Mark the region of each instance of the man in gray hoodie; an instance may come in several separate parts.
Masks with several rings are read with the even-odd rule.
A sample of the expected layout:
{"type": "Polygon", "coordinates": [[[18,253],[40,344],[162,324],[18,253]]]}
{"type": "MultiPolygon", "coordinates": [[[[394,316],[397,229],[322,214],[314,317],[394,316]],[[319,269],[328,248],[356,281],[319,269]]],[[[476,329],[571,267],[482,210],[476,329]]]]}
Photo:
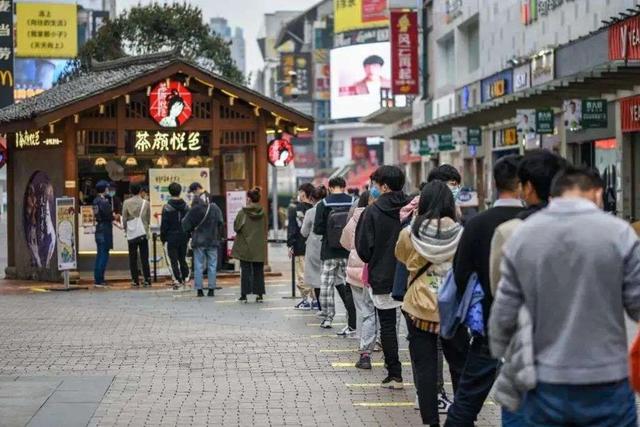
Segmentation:
{"type": "Polygon", "coordinates": [[[627,222],[601,211],[603,183],[597,172],[588,169],[568,168],[554,179],[551,192],[552,199],[548,207],[533,215],[518,228],[506,245],[501,268],[502,276],[491,312],[489,334],[511,336],[516,333],[518,310],[524,305],[530,312],[533,325],[533,349],[538,386],[525,395],[522,409],[527,425],[537,426],[564,425],[606,425],[621,427],[636,426],[635,399],[628,382],[627,340],[624,311],[636,321],[640,320],[640,242],[627,222]]]}

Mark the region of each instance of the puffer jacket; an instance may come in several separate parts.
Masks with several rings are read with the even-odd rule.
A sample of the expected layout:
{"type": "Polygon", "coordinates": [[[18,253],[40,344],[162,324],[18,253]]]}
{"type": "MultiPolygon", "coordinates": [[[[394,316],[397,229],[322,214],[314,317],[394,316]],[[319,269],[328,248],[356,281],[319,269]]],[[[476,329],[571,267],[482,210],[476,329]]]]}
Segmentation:
{"type": "Polygon", "coordinates": [[[518,410],[525,393],[535,388],[537,383],[533,347],[533,329],[531,316],[527,308],[523,304],[518,313],[518,328],[511,341],[507,342],[505,337],[494,334],[489,335],[491,352],[496,359],[505,358],[494,386],[494,399],[501,405],[513,412],[518,410]]]}
{"type": "Polygon", "coordinates": [[[362,275],[365,264],[359,257],[355,248],[355,233],[358,222],[365,208],[356,208],[344,229],[339,243],[346,249],[350,251],[348,260],[346,273],[347,277],[347,281],[351,286],[364,287],[362,280],[362,275]]]}
{"type": "Polygon", "coordinates": [[[414,313],[410,307],[403,306],[403,310],[409,314],[421,320],[436,323],[440,322],[438,307],[437,295],[438,289],[443,279],[451,268],[454,256],[463,230],[462,226],[449,218],[443,218],[440,222],[440,228],[438,232],[438,222],[434,220],[429,222],[425,221],[420,228],[418,237],[412,231],[414,219],[409,227],[405,227],[401,232],[395,250],[396,259],[406,265],[409,272],[409,282],[411,282],[416,273],[429,261],[433,264],[426,272],[416,279],[411,286],[425,286],[433,292],[428,293],[430,300],[425,302],[423,306],[428,308],[426,312],[414,313]]]}

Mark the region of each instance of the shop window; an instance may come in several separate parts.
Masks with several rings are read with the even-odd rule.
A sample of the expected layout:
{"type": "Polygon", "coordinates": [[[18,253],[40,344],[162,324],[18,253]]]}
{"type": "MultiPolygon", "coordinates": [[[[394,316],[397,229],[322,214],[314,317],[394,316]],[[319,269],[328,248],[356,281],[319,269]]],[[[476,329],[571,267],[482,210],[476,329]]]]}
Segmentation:
{"type": "Polygon", "coordinates": [[[132,100],[126,105],[125,114],[127,118],[149,118],[149,109],[146,97],[144,100],[132,100]]]}
{"type": "Polygon", "coordinates": [[[230,130],[228,131],[223,131],[221,136],[220,145],[223,146],[232,146],[255,145],[256,143],[256,131],[230,130]]]}
{"type": "Polygon", "coordinates": [[[250,118],[248,116],[237,111],[227,106],[221,105],[220,108],[220,118],[223,119],[246,119],[250,118]]]}
{"type": "Polygon", "coordinates": [[[211,119],[211,102],[207,101],[197,101],[193,103],[193,117],[200,119],[211,119]]]}

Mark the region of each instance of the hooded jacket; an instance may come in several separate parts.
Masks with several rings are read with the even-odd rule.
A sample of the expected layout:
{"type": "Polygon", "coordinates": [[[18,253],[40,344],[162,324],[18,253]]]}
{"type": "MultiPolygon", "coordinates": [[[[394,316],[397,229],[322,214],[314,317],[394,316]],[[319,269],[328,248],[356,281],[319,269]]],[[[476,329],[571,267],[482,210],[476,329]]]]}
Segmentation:
{"type": "Polygon", "coordinates": [[[204,200],[200,198],[195,198],[192,207],[182,221],[182,225],[184,233],[191,233],[191,244],[192,248],[209,248],[219,246],[220,240],[222,235],[223,219],[222,213],[220,209],[215,203],[204,200]]]}
{"type": "Polygon", "coordinates": [[[393,286],[396,265],[395,252],[395,247],[401,228],[400,211],[408,202],[407,198],[402,191],[383,193],[374,204],[366,208],[357,226],[355,244],[358,256],[367,264],[369,280],[373,294],[379,295],[390,294],[393,286]]]}
{"type": "Polygon", "coordinates": [[[237,259],[248,262],[265,262],[265,257],[267,248],[266,231],[266,221],[264,209],[261,205],[253,203],[248,206],[244,207],[238,214],[234,223],[234,229],[236,236],[232,251],[232,256],[237,259]]]}
{"type": "Polygon", "coordinates": [[[306,238],[301,233],[301,229],[306,211],[313,207],[311,204],[302,202],[295,202],[289,206],[288,211],[287,240],[287,246],[292,249],[294,256],[304,256],[306,247],[306,238]]]}
{"type": "Polygon", "coordinates": [[[351,207],[354,203],[354,198],[348,194],[342,193],[330,194],[323,200],[316,204],[316,216],[314,221],[313,232],[318,235],[322,236],[322,244],[321,259],[324,261],[334,259],[347,259],[350,252],[343,248],[331,248],[328,243],[328,233],[333,232],[327,228],[327,224],[331,210],[335,208],[344,208],[351,207]]]}
{"type": "Polygon", "coordinates": [[[346,249],[350,251],[347,263],[347,269],[346,273],[347,277],[347,281],[351,286],[364,287],[362,280],[362,275],[365,264],[359,257],[355,248],[355,231],[360,218],[365,209],[364,207],[360,208],[356,208],[343,231],[340,241],[341,245],[346,249]]]}
{"type": "Polygon", "coordinates": [[[170,199],[163,208],[161,217],[160,238],[162,242],[171,244],[185,242],[188,240],[188,234],[183,231],[182,224],[182,219],[186,217],[189,210],[186,202],[182,199],[170,199]]]}
{"type": "Polygon", "coordinates": [[[409,283],[413,280],[416,274],[427,262],[431,262],[431,267],[423,274],[415,280],[411,286],[427,287],[433,292],[420,294],[431,298],[422,306],[431,308],[424,312],[413,312],[403,305],[403,310],[414,317],[427,322],[440,323],[438,308],[437,295],[440,283],[451,267],[462,233],[463,228],[451,218],[441,218],[439,231],[437,221],[423,221],[417,237],[413,231],[413,223],[401,231],[395,250],[395,255],[400,262],[406,265],[409,272],[409,283]]]}

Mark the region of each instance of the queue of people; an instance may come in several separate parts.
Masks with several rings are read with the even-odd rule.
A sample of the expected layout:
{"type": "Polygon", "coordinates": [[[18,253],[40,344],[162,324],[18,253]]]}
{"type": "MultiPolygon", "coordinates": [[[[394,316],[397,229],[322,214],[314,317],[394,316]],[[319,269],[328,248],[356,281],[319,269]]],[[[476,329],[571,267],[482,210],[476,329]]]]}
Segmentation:
{"type": "Polygon", "coordinates": [[[558,155],[542,150],[519,156],[506,156],[495,163],[492,177],[498,196],[491,208],[463,222],[456,198],[461,176],[450,164],[435,168],[417,195],[404,194],[405,174],[395,166],[381,166],[371,177],[370,188],[356,199],[346,193],[344,181],[336,177],[329,182],[329,195],[324,188],[300,187],[299,201],[290,208],[289,240],[292,256],[299,257],[298,289],[313,288],[315,293],[305,292],[296,309],[318,308],[322,328],[331,328],[335,312],[334,294],[337,290],[347,313],[348,325],[337,335],[357,335],[360,355],[354,366],[371,370],[373,352],[378,343],[382,348],[386,372],[380,387],[401,390],[405,384],[399,354],[398,314],[405,316],[411,367],[416,388],[416,406],[425,425],[440,426],[440,416],[446,416],[445,427],[473,427],[491,391],[502,408],[503,426],[602,425],[631,427],[637,425],[634,395],[630,387],[624,313],[637,322],[640,318],[640,242],[628,223],[602,211],[603,182],[596,170],[572,167],[558,155]],[[448,363],[454,397],[450,399],[444,389],[443,361],[448,363]]]}

